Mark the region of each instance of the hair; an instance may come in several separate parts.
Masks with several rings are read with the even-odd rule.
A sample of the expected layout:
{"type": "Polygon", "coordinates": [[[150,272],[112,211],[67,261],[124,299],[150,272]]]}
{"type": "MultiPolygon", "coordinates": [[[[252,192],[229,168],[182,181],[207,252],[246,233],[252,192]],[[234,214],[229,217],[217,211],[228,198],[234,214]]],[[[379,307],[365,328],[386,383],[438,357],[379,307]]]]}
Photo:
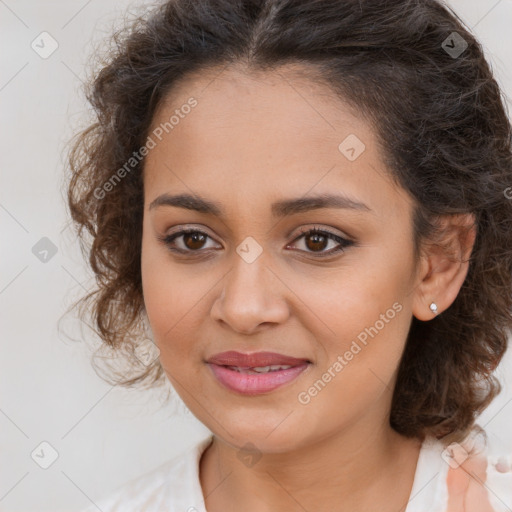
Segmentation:
{"type": "Polygon", "coordinates": [[[94,330],[112,351],[128,356],[133,371],[116,383],[127,386],[159,384],[165,375],[158,359],[149,366],[139,365],[133,351],[144,330],[145,314],[140,268],[143,207],[143,159],[135,163],[132,170],[106,191],[105,185],[146,142],[156,109],[179,82],[199,71],[243,64],[251,71],[271,71],[287,64],[297,64],[310,80],[324,83],[372,123],[393,180],[411,194],[415,204],[413,222],[416,254],[425,243],[441,243],[440,218],[451,215],[474,214],[477,234],[465,280],[452,306],[426,323],[413,317],[397,376],[390,414],[390,426],[404,436],[422,438],[428,435],[461,439],[473,428],[477,417],[502,389],[493,372],[505,353],[512,322],[512,202],[506,192],[512,183],[511,127],[504,97],[483,54],[482,47],[453,11],[436,0],[345,0],[171,0],[132,21],[113,35],[107,57],[98,73],[89,81],[86,96],[94,110],[95,122],[75,137],[69,156],[68,204],[83,250],[96,277],[96,288],[77,303],[92,317],[94,330]],[[468,45],[459,56],[448,53],[445,42],[456,32],[468,45]]]}

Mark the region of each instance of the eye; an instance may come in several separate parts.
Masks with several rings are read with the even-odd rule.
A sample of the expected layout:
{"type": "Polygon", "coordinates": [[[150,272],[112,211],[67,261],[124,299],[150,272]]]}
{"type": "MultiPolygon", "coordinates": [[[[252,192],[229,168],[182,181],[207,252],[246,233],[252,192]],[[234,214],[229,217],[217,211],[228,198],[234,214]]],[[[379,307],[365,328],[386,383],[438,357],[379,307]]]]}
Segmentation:
{"type": "Polygon", "coordinates": [[[157,238],[168,247],[173,252],[183,253],[200,252],[201,249],[204,249],[204,245],[206,240],[211,237],[202,231],[190,228],[180,228],[177,232],[161,237],[157,238]],[[181,247],[176,247],[175,240],[177,240],[181,238],[181,247]]]}
{"type": "Polygon", "coordinates": [[[325,228],[321,229],[316,227],[308,230],[301,230],[302,235],[298,237],[294,240],[294,243],[302,239],[307,249],[305,252],[318,253],[322,255],[319,257],[330,256],[337,253],[342,252],[347,248],[355,244],[353,241],[342,237],[331,232],[325,228]],[[322,252],[330,242],[337,242],[338,246],[328,251],[322,252]]]}
{"type": "MultiPolygon", "coordinates": [[[[292,242],[295,243],[303,238],[306,248],[303,252],[317,253],[322,255],[329,256],[343,251],[355,243],[351,240],[347,239],[333,233],[326,229],[315,228],[307,230],[301,230],[302,234],[292,242]],[[329,242],[336,242],[338,246],[328,251],[322,252],[328,246],[329,242]]],[[[174,233],[158,238],[171,251],[182,254],[200,253],[204,249],[213,249],[205,245],[207,240],[212,238],[207,234],[201,230],[190,228],[180,228],[174,233]],[[180,239],[180,243],[175,242],[180,239]]]]}

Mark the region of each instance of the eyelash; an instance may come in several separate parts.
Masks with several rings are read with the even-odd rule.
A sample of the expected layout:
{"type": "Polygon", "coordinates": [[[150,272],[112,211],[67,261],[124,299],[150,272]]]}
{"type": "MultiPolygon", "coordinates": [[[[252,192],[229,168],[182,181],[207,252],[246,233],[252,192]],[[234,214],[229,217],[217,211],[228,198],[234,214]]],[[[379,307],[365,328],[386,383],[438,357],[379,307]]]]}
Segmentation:
{"type": "MultiPolygon", "coordinates": [[[[313,251],[299,251],[315,255],[319,258],[331,256],[345,251],[345,249],[355,244],[355,242],[349,239],[344,238],[332,232],[325,228],[320,229],[315,227],[311,229],[301,230],[301,234],[292,241],[293,244],[306,235],[316,234],[327,235],[328,238],[340,244],[338,248],[322,253],[316,253],[313,251]]],[[[210,238],[208,234],[198,229],[190,228],[180,228],[179,230],[172,234],[165,236],[157,236],[158,240],[164,244],[170,251],[181,254],[187,254],[205,252],[201,249],[195,251],[179,249],[171,245],[175,239],[186,234],[198,233],[210,238]]]]}

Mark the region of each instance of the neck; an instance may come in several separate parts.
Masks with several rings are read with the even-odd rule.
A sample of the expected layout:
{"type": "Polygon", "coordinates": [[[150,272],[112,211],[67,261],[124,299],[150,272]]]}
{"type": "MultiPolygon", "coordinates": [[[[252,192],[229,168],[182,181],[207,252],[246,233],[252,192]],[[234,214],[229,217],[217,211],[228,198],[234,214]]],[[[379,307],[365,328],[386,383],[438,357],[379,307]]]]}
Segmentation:
{"type": "Polygon", "coordinates": [[[208,512],[236,509],[235,504],[242,504],[245,512],[263,512],[283,509],[295,512],[332,510],[357,512],[378,509],[383,512],[388,509],[397,512],[405,510],[412,486],[421,443],[419,440],[405,438],[393,431],[386,422],[371,429],[362,429],[360,425],[304,445],[291,452],[281,453],[266,453],[253,465],[248,466],[241,461],[237,449],[214,436],[213,442],[202,456],[200,467],[200,477],[208,512]]]}

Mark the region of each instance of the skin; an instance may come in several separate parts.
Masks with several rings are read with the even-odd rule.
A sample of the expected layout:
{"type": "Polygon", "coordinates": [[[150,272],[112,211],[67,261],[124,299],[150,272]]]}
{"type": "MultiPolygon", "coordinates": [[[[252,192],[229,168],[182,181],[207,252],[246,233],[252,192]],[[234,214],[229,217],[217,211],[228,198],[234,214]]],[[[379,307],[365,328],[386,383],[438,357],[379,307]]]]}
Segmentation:
{"type": "MultiPolygon", "coordinates": [[[[421,442],[398,435],[388,423],[396,372],[413,315],[426,322],[434,317],[428,306],[434,299],[441,313],[454,301],[467,273],[468,264],[449,260],[441,248],[428,247],[417,262],[413,255],[412,198],[389,179],[372,125],[325,87],[302,78],[291,65],[275,71],[255,74],[234,67],[191,75],[174,88],[154,116],[151,130],[160,125],[192,96],[199,102],[147,155],[144,173],[144,214],[142,248],[142,278],[146,311],[166,374],[192,413],[214,433],[214,441],[200,459],[200,479],[208,512],[239,510],[241,502],[245,511],[364,511],[378,509],[383,512],[404,510],[410,495],[421,442]],[[257,396],[241,396],[221,386],[204,361],[217,353],[229,350],[244,352],[270,351],[310,360],[312,364],[298,378],[275,391],[257,396]],[[397,302],[402,308],[306,406],[296,398],[327,371],[364,329],[374,325],[397,302]],[[369,210],[323,208],[274,219],[270,207],[274,201],[335,192],[364,203],[369,210]],[[149,207],[159,195],[190,193],[218,203],[225,214],[221,217],[167,205],[149,207]],[[321,258],[339,243],[328,238],[320,246],[299,231],[317,227],[356,242],[342,252],[321,258]],[[159,239],[181,227],[197,229],[208,236],[198,242],[185,235],[174,240],[174,246],[190,252],[176,255],[159,239]],[[366,146],[357,160],[350,161],[337,148],[349,134],[355,134],[366,146]],[[250,235],[261,246],[262,254],[249,264],[235,250],[250,235]],[[259,459],[252,465],[241,461],[247,442],[256,447],[259,459]]],[[[446,220],[452,247],[460,258],[467,259],[474,241],[474,231],[461,235],[472,219],[462,216],[446,220]]]]}

